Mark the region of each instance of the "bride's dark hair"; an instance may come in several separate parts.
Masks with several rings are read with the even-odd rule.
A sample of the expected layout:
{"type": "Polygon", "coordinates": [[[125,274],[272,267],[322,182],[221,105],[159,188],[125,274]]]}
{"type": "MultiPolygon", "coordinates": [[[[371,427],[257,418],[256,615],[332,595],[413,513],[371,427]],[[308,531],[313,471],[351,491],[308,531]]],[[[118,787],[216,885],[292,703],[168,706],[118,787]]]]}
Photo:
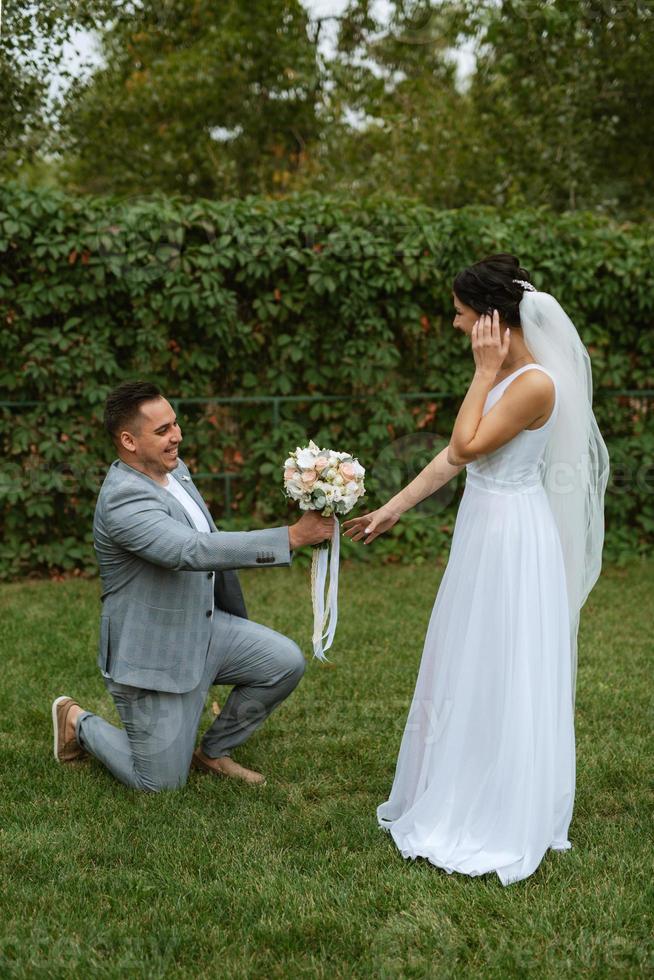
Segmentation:
{"type": "Polygon", "coordinates": [[[490,256],[466,268],[457,274],[453,283],[453,291],[460,300],[480,314],[488,313],[495,309],[499,312],[501,320],[513,327],[520,327],[519,306],[524,290],[514,279],[530,281],[529,273],[521,266],[518,258],[512,254],[502,253],[490,256]]]}

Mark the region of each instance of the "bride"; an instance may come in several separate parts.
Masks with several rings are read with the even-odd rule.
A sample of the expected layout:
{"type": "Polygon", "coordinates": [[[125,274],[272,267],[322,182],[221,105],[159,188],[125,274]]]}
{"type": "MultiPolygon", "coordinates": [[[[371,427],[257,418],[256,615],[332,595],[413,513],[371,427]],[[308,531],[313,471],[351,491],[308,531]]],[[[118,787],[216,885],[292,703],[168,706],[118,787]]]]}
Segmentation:
{"type": "Polygon", "coordinates": [[[454,327],[470,338],[475,371],[453,427],[449,445],[406,487],[377,511],[346,521],[346,535],[367,544],[392,527],[404,513],[466,468],[466,483],[456,519],[449,560],[436,597],[389,799],[377,809],[379,825],[388,830],[404,858],[424,858],[440,868],[473,876],[494,871],[505,886],[535,872],[547,850],[568,850],[575,785],[574,699],[579,611],[600,572],[604,531],[603,508],[608,472],[608,453],[592,412],[592,385],[589,356],[570,319],[552,296],[535,290],[515,256],[501,254],[482,260],[460,272],[453,283],[454,327]]]}

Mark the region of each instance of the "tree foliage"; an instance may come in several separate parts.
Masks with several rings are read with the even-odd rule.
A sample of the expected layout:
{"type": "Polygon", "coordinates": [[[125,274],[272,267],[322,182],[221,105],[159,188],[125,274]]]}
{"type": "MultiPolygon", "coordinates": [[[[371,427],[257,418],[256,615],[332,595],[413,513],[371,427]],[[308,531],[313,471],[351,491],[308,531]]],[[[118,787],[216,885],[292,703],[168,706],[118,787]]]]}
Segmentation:
{"type": "MultiPolygon", "coordinates": [[[[66,44],[75,30],[96,28],[113,8],[112,0],[78,0],[73,4],[60,0],[51,0],[46,4],[23,0],[6,0],[2,6],[2,30],[0,34],[0,172],[6,177],[19,175],[30,167],[48,144],[58,146],[50,86],[53,74],[64,80],[71,78],[66,62],[66,44]]],[[[126,0],[119,0],[118,7],[126,0]]]]}
{"type": "Polygon", "coordinates": [[[654,182],[654,9],[651,4],[633,0],[575,0],[571,2],[524,3],[519,0],[504,0],[499,11],[491,3],[468,2],[468,30],[479,29],[481,49],[470,96],[477,109],[480,127],[498,151],[492,170],[495,188],[501,187],[507,198],[544,201],[559,209],[597,205],[627,206],[645,213],[652,206],[654,182]]]}
{"type": "Polygon", "coordinates": [[[654,8],[637,0],[449,0],[439,3],[416,0],[397,0],[388,29],[362,19],[355,46],[346,30],[338,51],[340,98],[345,104],[350,96],[350,71],[360,80],[354,95],[370,124],[357,129],[334,129],[324,148],[321,171],[325,184],[351,186],[366,191],[379,186],[415,196],[433,205],[455,207],[474,202],[496,205],[546,204],[556,209],[596,207],[637,216],[649,213],[654,197],[654,8]],[[473,61],[467,78],[456,80],[452,55],[465,50],[473,61]]]}
{"type": "Polygon", "coordinates": [[[87,189],[127,193],[156,189],[196,196],[239,196],[255,190],[284,190],[291,176],[302,164],[306,146],[317,137],[316,105],[320,91],[314,48],[308,34],[306,12],[298,0],[227,0],[219,5],[210,0],[145,0],[132,16],[111,21],[101,33],[105,64],[88,83],[72,87],[63,117],[72,164],[69,174],[76,184],[87,189]]]}
{"type": "Polygon", "coordinates": [[[60,185],[71,190],[135,194],[154,191],[220,198],[258,193],[279,196],[307,190],[334,191],[360,196],[377,191],[414,197],[435,207],[458,207],[473,203],[501,206],[547,205],[556,210],[594,208],[634,218],[650,213],[654,191],[654,8],[637,0],[388,0],[384,20],[372,0],[351,0],[339,14],[310,17],[300,0],[223,0],[83,0],[71,5],[58,0],[44,6],[13,0],[0,51],[0,94],[5,109],[0,127],[5,173],[25,175],[28,162],[45,158],[60,185]],[[48,75],[67,70],[62,45],[78,27],[95,29],[104,60],[89,79],[73,79],[59,105],[47,107],[48,75]]]}

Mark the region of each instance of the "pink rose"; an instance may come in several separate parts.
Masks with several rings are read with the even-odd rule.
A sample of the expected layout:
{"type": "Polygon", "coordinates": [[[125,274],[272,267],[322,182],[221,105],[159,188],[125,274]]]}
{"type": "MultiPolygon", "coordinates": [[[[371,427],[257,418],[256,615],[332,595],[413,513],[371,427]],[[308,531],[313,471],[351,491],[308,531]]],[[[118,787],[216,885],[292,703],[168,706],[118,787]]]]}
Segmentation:
{"type": "Polygon", "coordinates": [[[289,480],[295,476],[297,472],[294,468],[289,468],[284,469],[284,478],[285,480],[289,480]]]}
{"type": "Polygon", "coordinates": [[[313,470],[308,470],[303,472],[301,477],[302,481],[305,486],[312,486],[316,482],[317,476],[316,472],[313,470]]]}
{"type": "Polygon", "coordinates": [[[339,472],[345,481],[349,482],[355,479],[355,472],[353,464],[348,462],[340,464],[339,468],[339,472]]]}
{"type": "Polygon", "coordinates": [[[315,468],[318,473],[320,473],[326,468],[328,464],[328,460],[324,457],[317,457],[315,464],[315,468]]]}

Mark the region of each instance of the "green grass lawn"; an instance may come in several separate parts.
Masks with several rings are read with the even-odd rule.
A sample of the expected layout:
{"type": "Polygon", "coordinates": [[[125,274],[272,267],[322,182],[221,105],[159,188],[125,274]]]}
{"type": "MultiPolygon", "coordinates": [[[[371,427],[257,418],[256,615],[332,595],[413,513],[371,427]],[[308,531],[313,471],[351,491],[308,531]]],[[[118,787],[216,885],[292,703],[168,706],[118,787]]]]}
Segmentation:
{"type": "MultiPolygon", "coordinates": [[[[340,622],[330,668],[311,663],[298,690],[236,757],[267,773],[267,787],[254,789],[193,772],[184,790],[153,795],[127,790],[93,760],[67,767],[56,766],[51,751],[50,703],[63,692],[113,721],[118,719],[95,665],[98,587],[94,581],[30,582],[0,587],[2,789],[0,795],[1,912],[0,977],[344,977],[607,977],[652,975],[652,907],[650,692],[654,563],[605,570],[582,615],[577,706],[577,798],[569,853],[548,854],[535,875],[504,889],[494,874],[475,879],[446,874],[423,861],[405,862],[375,822],[375,808],[387,796],[440,572],[430,567],[347,567],[342,573],[340,622]]],[[[291,635],[307,653],[311,614],[306,569],[253,570],[242,575],[252,617],[291,635]]]]}

